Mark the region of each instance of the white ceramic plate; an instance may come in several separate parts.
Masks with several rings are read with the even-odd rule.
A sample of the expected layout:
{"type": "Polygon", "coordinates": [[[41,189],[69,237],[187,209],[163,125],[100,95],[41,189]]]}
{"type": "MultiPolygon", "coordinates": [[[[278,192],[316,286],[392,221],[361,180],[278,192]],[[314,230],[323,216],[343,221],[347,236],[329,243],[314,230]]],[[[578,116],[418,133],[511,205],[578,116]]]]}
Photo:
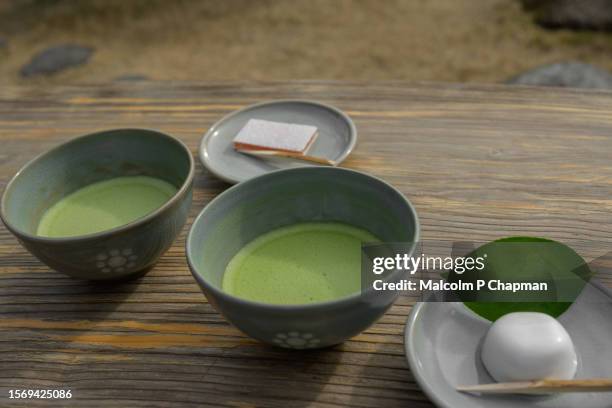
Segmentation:
{"type": "Polygon", "coordinates": [[[259,119],[316,126],[319,134],[309,151],[308,155],[329,159],[336,165],[343,161],[350,153],[356,144],[357,136],[355,125],[347,115],[334,107],[317,102],[305,100],[278,100],[249,106],[226,116],[213,125],[205,134],[201,143],[199,153],[200,159],[204,166],[216,176],[230,183],[237,183],[270,171],[302,165],[317,165],[304,162],[297,162],[293,160],[277,160],[273,161],[265,160],[237,152],[233,149],[232,142],[235,136],[248,120],[254,118],[259,119]]]}
{"type": "MultiPolygon", "coordinates": [[[[455,386],[494,382],[484,368],[480,360],[480,344],[491,323],[474,313],[461,303],[418,303],[411,312],[405,330],[405,351],[412,371],[423,390],[437,406],[448,408],[513,408],[517,407],[568,408],[612,408],[612,393],[585,393],[559,394],[547,396],[476,396],[455,391],[455,386]]],[[[574,303],[559,319],[572,338],[578,354],[579,364],[576,378],[612,377],[612,296],[609,291],[598,284],[589,284],[574,303]]]]}

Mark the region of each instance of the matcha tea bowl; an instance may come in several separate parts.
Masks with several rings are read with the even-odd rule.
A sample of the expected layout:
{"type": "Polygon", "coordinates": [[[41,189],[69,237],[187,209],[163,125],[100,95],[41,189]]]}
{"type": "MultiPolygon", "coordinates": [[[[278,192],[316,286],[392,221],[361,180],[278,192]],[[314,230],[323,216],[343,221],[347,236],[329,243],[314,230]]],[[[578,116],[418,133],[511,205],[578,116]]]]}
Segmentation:
{"type": "Polygon", "coordinates": [[[6,226],[27,250],[52,269],[76,278],[95,280],[124,279],[143,275],[170,246],[184,225],[191,204],[194,164],[190,151],[182,142],[168,135],[156,131],[140,129],[117,129],[90,134],[73,139],[37,157],[24,166],[7,185],[1,200],[0,215],[6,226]]]}
{"type": "MultiPolygon", "coordinates": [[[[234,325],[246,334],[268,344],[295,349],[318,348],[338,344],[358,334],[374,323],[394,302],[398,292],[361,290],[361,249],[364,242],[412,242],[412,251],[419,237],[419,222],[413,206],[400,192],[382,180],[360,172],[332,167],[302,167],[271,172],[245,181],[228,189],[209,203],[197,217],[189,233],[186,252],[191,271],[210,303],[234,325]]],[[[391,280],[401,279],[403,272],[395,271],[385,278],[391,280]]]]}

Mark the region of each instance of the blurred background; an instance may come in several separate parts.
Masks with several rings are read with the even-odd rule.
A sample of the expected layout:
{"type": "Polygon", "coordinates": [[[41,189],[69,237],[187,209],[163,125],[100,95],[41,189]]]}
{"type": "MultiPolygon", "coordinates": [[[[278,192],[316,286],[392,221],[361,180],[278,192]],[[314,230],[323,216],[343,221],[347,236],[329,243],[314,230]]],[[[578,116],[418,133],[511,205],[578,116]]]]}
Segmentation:
{"type": "Polygon", "coordinates": [[[611,89],[612,51],[612,1],[606,0],[217,0],[0,0],[0,84],[26,84],[41,85],[143,80],[271,80],[294,79],[390,80],[426,80],[460,82],[512,82],[611,89]]]}

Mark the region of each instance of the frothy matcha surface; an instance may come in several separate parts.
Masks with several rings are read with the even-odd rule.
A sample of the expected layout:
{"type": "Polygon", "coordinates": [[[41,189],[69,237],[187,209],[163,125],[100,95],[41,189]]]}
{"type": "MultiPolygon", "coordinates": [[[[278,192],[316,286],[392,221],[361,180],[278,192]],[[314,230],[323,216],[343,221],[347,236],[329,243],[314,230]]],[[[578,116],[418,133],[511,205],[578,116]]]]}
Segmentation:
{"type": "Polygon", "coordinates": [[[333,300],[359,292],[361,283],[361,244],[368,242],[379,242],[380,240],[366,230],[341,223],[313,223],[297,224],[277,229],[260,236],[241,249],[227,265],[222,284],[223,290],[235,296],[250,300],[275,304],[301,304],[333,300]]]}
{"type": "Polygon", "coordinates": [[[148,214],[157,209],[176,193],[177,188],[171,184],[160,179],[144,176],[132,176],[128,177],[120,177],[91,184],[76,191],[58,201],[44,213],[37,229],[37,235],[49,237],[65,237],[89,234],[111,229],[131,222],[148,214]]]}

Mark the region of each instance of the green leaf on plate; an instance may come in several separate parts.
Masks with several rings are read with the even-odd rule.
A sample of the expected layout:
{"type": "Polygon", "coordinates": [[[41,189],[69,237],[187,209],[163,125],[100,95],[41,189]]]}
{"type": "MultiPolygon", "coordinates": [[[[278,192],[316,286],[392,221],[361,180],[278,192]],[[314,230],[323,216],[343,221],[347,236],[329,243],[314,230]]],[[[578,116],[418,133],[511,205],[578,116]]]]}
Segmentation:
{"type": "Polygon", "coordinates": [[[460,280],[474,283],[478,280],[498,280],[504,282],[545,282],[548,286],[548,291],[534,291],[508,292],[492,291],[485,288],[460,295],[466,306],[481,316],[492,321],[508,313],[520,311],[543,312],[555,317],[566,311],[581,292],[584,286],[592,275],[591,270],[582,257],[569,247],[561,243],[548,239],[533,237],[510,237],[491,242],[480,247],[467,256],[474,257],[485,257],[485,268],[481,271],[471,271],[461,274],[451,273],[449,277],[450,282],[460,280]]]}

